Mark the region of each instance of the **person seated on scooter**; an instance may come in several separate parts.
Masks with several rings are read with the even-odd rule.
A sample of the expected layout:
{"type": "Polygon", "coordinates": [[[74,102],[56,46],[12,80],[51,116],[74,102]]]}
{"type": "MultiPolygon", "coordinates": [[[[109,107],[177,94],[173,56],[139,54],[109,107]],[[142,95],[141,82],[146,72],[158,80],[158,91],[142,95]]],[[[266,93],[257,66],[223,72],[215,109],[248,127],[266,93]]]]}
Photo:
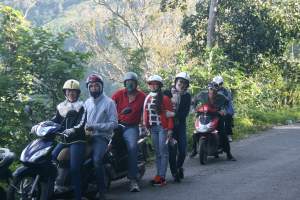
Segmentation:
{"type": "Polygon", "coordinates": [[[146,95],[141,90],[137,89],[138,83],[138,77],[136,73],[132,72],[128,72],[124,75],[123,82],[125,88],[119,90],[115,92],[112,96],[112,98],[115,102],[117,107],[118,117],[119,123],[125,126],[123,134],[123,138],[126,144],[128,152],[128,179],[130,179],[130,192],[139,192],[140,190],[138,183],[138,148],[137,144],[139,135],[139,125],[141,121],[144,100],[146,95]]]}
{"type": "Polygon", "coordinates": [[[84,103],[79,100],[80,90],[80,86],[77,80],[70,79],[65,82],[63,86],[63,90],[66,100],[57,105],[57,111],[55,117],[51,121],[62,125],[63,133],[66,137],[63,138],[63,143],[59,143],[52,152],[52,156],[55,161],[63,148],[69,147],[70,151],[70,165],[71,181],[74,188],[74,195],[76,200],[81,200],[82,197],[81,184],[80,168],[84,160],[85,146],[85,131],[84,133],[85,114],[84,103]]]}
{"type": "Polygon", "coordinates": [[[146,128],[150,129],[152,140],[154,146],[156,157],[156,168],[157,172],[154,178],[151,182],[152,185],[157,186],[162,186],[166,184],[166,174],[168,162],[168,143],[172,138],[172,131],[174,127],[173,120],[173,114],[174,116],[172,105],[170,98],[164,95],[161,89],[163,86],[163,81],[161,77],[157,75],[154,75],[149,77],[147,81],[149,88],[151,91],[147,96],[144,103],[143,112],[143,123],[146,128]]]}
{"type": "Polygon", "coordinates": [[[96,175],[99,192],[96,198],[101,200],[105,199],[105,193],[106,189],[105,180],[105,172],[103,162],[103,158],[107,150],[109,141],[112,135],[113,130],[118,127],[117,112],[115,102],[110,98],[105,95],[103,91],[104,84],[103,80],[101,76],[97,74],[89,75],[86,81],[86,85],[90,95],[90,97],[86,100],[85,105],[87,115],[86,128],[85,126],[86,134],[91,136],[91,142],[93,154],[93,161],[96,173],[96,175]]]}
{"type": "Polygon", "coordinates": [[[183,165],[186,155],[187,147],[186,124],[186,119],[189,113],[190,108],[191,104],[191,96],[187,90],[189,86],[190,76],[185,72],[181,72],[176,75],[174,82],[174,86],[169,90],[165,91],[165,95],[167,92],[173,104],[173,108],[175,116],[174,117],[174,121],[173,138],[177,140],[177,145],[169,145],[169,159],[170,169],[175,182],[180,182],[180,180],[184,178],[184,174],[183,165]]]}
{"type": "MultiPolygon", "coordinates": [[[[219,117],[218,130],[220,138],[220,145],[223,150],[227,155],[227,159],[233,161],[237,160],[232,156],[230,146],[230,142],[229,144],[228,138],[224,131],[224,115],[226,114],[225,109],[225,108],[227,101],[224,95],[219,93],[217,93],[217,88],[218,86],[214,83],[209,83],[208,85],[208,89],[209,90],[200,92],[195,98],[194,101],[194,107],[195,109],[203,104],[208,103],[212,105],[218,109],[219,117]]],[[[193,136],[193,150],[191,156],[192,157],[196,155],[197,153],[197,143],[199,139],[195,133],[193,136]]]]}
{"type": "Polygon", "coordinates": [[[223,85],[224,81],[222,77],[223,76],[217,76],[213,78],[213,82],[217,84],[218,86],[218,93],[220,93],[224,95],[228,101],[228,102],[225,108],[226,108],[226,114],[224,117],[225,126],[224,129],[230,143],[231,141],[232,143],[232,137],[233,133],[232,129],[233,125],[233,121],[234,111],[233,100],[232,96],[231,91],[225,88],[224,87],[223,85]]]}

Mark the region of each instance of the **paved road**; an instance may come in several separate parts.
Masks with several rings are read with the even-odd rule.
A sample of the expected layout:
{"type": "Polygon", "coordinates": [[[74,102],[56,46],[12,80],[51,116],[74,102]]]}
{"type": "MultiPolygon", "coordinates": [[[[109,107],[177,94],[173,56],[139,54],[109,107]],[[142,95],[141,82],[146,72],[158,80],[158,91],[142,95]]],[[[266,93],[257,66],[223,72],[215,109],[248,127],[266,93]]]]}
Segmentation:
{"type": "Polygon", "coordinates": [[[125,180],[113,183],[108,198],[114,200],[212,200],[295,200],[300,199],[300,124],[276,127],[260,134],[254,135],[247,139],[232,143],[232,151],[238,162],[225,161],[225,155],[218,160],[212,158],[206,166],[200,166],[198,158],[188,159],[185,164],[185,178],[181,184],[174,183],[169,172],[167,177],[168,181],[167,185],[163,187],[154,187],[150,186],[149,182],[155,172],[153,167],[148,167],[147,171],[141,184],[142,192],[138,193],[129,193],[127,181],[125,180]]]}

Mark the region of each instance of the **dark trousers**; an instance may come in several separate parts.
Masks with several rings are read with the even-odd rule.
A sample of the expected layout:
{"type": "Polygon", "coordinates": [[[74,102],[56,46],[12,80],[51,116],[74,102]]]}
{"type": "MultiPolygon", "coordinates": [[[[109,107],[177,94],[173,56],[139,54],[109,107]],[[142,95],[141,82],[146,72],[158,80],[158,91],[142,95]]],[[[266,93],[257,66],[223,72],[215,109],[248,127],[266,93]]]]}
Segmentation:
{"type": "Polygon", "coordinates": [[[226,135],[233,135],[232,126],[233,128],[233,116],[228,114],[227,115],[226,114],[224,118],[225,124],[225,131],[226,135]]]}
{"type": "Polygon", "coordinates": [[[82,195],[81,192],[81,167],[84,160],[85,152],[85,143],[81,142],[75,142],[77,143],[67,144],[61,144],[61,143],[56,146],[52,153],[52,157],[55,161],[63,148],[69,147],[70,149],[70,169],[72,185],[74,186],[75,199],[77,200],[81,200],[82,195]]]}
{"type": "Polygon", "coordinates": [[[185,160],[187,148],[187,142],[186,129],[186,125],[185,123],[181,123],[177,125],[176,124],[174,128],[173,135],[174,139],[176,139],[178,143],[177,144],[177,148],[175,147],[169,146],[169,159],[170,169],[172,174],[175,174],[180,167],[181,169],[183,165],[185,160]]]}
{"type": "Polygon", "coordinates": [[[225,152],[228,154],[230,154],[230,144],[228,139],[227,134],[225,130],[225,120],[226,118],[222,116],[222,117],[219,118],[218,129],[217,127],[220,139],[220,146],[223,150],[225,152]]]}

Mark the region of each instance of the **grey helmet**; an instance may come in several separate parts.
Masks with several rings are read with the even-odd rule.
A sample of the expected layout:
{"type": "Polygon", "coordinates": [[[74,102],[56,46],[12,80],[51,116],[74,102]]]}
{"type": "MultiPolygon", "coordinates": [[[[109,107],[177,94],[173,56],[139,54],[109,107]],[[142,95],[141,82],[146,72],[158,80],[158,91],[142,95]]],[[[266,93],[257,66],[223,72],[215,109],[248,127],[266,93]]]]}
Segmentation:
{"type": "Polygon", "coordinates": [[[123,82],[125,86],[125,81],[129,80],[133,80],[137,82],[136,83],[138,82],[138,75],[136,73],[132,72],[129,72],[125,73],[125,74],[123,78],[123,82]]]}

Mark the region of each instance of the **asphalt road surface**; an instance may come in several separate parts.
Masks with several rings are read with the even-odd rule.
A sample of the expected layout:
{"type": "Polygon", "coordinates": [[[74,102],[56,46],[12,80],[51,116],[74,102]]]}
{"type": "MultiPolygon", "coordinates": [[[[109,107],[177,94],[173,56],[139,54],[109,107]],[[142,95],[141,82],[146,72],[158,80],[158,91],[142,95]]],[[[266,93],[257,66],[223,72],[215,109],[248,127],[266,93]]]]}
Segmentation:
{"type": "Polygon", "coordinates": [[[113,182],[107,197],[112,200],[213,200],[296,200],[300,199],[300,124],[292,124],[294,125],[281,126],[275,127],[267,131],[252,136],[243,140],[231,143],[232,152],[238,161],[234,162],[225,160],[225,154],[218,159],[211,158],[206,166],[200,165],[198,157],[193,159],[187,158],[185,165],[185,179],[180,183],[174,183],[169,171],[167,175],[168,185],[161,187],[152,187],[149,182],[155,173],[154,166],[148,166],[147,171],[140,184],[142,191],[138,193],[132,193],[128,192],[128,181],[125,179],[117,182],[113,182]]]}

